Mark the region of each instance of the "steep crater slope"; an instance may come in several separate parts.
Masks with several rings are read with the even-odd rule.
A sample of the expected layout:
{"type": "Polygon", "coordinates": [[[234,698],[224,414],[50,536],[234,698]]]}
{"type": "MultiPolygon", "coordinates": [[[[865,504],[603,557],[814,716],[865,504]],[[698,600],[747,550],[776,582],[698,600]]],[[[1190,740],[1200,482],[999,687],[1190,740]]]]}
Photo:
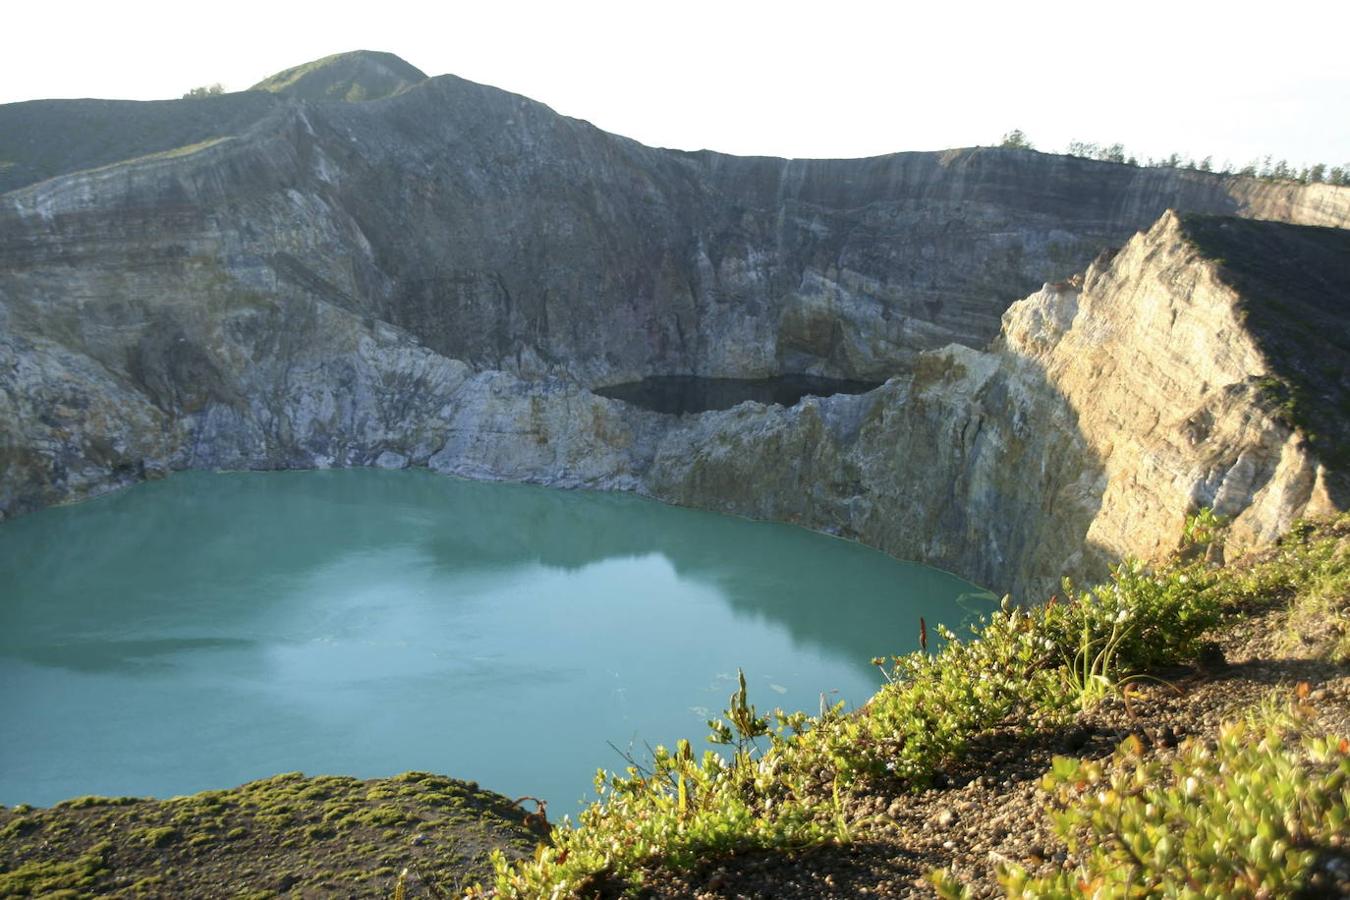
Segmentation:
{"type": "Polygon", "coordinates": [[[1350,222],[1350,204],[1321,204],[1322,192],[1285,184],[1273,198],[1244,179],[1126,167],[1025,152],[979,149],[842,161],[785,161],[657,151],[554,114],[538,103],[446,76],[376,104],[331,104],[306,111],[295,188],[349,219],[365,239],[343,257],[366,262],[378,277],[353,277],[306,257],[319,297],[368,309],[444,355],[529,377],[564,375],[592,385],[674,374],[751,378],[794,373],[880,381],[908,365],[916,352],[955,342],[980,347],[995,335],[1003,308],[1047,279],[1064,278],[1171,207],[1205,212],[1241,213],[1325,224],[1350,222]]]}
{"type": "MultiPolygon", "coordinates": [[[[1065,567],[1093,570],[1102,551],[1154,552],[1131,527],[1144,517],[1165,518],[1164,543],[1189,503],[1247,515],[1254,541],[1306,505],[1333,502],[1325,473],[1290,425],[1321,435],[1266,402],[1284,374],[1234,309],[1270,302],[1222,275],[1172,214],[1089,271],[1081,287],[1050,288],[1007,309],[1046,277],[1065,277],[1172,206],[1341,226],[1350,220],[1350,192],[992,149],[903,154],[864,160],[790,161],[656,150],[603,132],[517,96],[444,75],[362,103],[270,98],[264,114],[229,138],[51,179],[0,195],[0,514],[13,514],[181,467],[429,466],[461,474],[641,491],[676,502],[794,521],[855,536],[895,554],[936,563],[986,584],[1040,588],[1065,567]],[[879,390],[782,407],[749,405],[679,420],[595,396],[587,388],[654,374],[757,378],[790,373],[889,381],[879,390]],[[1120,498],[1142,484],[1146,514],[1120,498]],[[1175,437],[1175,422],[1197,415],[1188,436],[1175,437]]],[[[1251,234],[1303,246],[1303,229],[1253,222],[1251,234]]],[[[1318,278],[1345,297],[1336,270],[1318,278]]],[[[1343,378],[1315,382],[1343,394],[1343,378]]]]}
{"type": "Polygon", "coordinates": [[[1254,223],[1189,215],[1185,220],[1186,235],[1204,254],[1218,264],[1220,277],[1240,295],[1239,315],[1260,346],[1272,371],[1260,384],[1269,399],[1275,402],[1290,423],[1301,427],[1315,453],[1327,460],[1338,476],[1334,482],[1342,505],[1350,495],[1350,322],[1350,232],[1337,229],[1268,229],[1254,223]]]}
{"type": "Polygon", "coordinates": [[[220,95],[186,96],[179,100],[135,101],[95,99],[40,100],[0,105],[0,194],[51,178],[121,162],[194,147],[242,134],[289,98],[316,100],[370,100],[392,95],[426,79],[425,74],[392,54],[357,51],[327,57],[271,76],[245,92],[220,95]]]}
{"type": "MultiPolygon", "coordinates": [[[[358,52],[311,63],[265,81],[283,97],[259,91],[213,100],[253,104],[257,118],[182,132],[189,146],[214,143],[164,160],[165,137],[133,153],[162,155],[12,190],[0,205],[0,265],[23,272],[61,266],[88,281],[92,270],[164,269],[159,284],[141,283],[132,295],[115,277],[88,285],[107,301],[138,303],[225,287],[277,297],[294,292],[393,323],[442,355],[530,377],[564,375],[590,385],[677,374],[749,378],[798,373],[879,381],[907,367],[917,352],[955,342],[980,347],[995,335],[1005,306],[1047,280],[1066,277],[1170,208],[1339,225],[1350,220],[1347,192],[1324,186],[1275,185],[1199,172],[1140,168],[1023,151],[982,148],[848,160],[786,160],[658,150],[607,134],[528,99],[449,76],[419,81],[412,67],[386,85],[378,71],[403,71],[395,57],[358,52]],[[304,99],[348,95],[352,84],[380,99],[359,103],[304,99]],[[210,259],[219,270],[208,274],[173,262],[210,259]]],[[[209,102],[184,100],[163,107],[184,117],[209,102]]]]}

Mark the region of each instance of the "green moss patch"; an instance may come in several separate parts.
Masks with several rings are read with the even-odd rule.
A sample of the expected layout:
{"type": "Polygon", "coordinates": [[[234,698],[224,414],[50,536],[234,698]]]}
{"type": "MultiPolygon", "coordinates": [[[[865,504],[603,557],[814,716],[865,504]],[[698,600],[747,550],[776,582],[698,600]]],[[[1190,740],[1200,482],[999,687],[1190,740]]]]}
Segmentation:
{"type": "Polygon", "coordinates": [[[501,848],[514,859],[532,852],[538,835],[524,824],[525,812],[505,798],[452,779],[419,773],[372,781],[329,776],[310,778],[300,773],[287,773],[234,788],[163,800],[91,797],[78,798],[47,809],[0,809],[0,896],[215,896],[224,883],[243,896],[328,895],[389,897],[402,870],[418,873],[406,896],[428,896],[480,880],[489,875],[488,852],[501,848]],[[452,819],[443,814],[447,804],[461,804],[466,816],[452,819]]]}

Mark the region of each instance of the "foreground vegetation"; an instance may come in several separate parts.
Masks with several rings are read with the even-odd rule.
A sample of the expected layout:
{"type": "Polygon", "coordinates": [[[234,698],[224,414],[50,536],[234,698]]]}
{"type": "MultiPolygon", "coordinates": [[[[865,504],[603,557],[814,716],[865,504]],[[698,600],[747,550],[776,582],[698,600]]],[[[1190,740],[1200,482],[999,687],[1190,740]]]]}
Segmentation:
{"type": "MultiPolygon", "coordinates": [[[[998,877],[1010,896],[1030,898],[1087,896],[1104,897],[1191,896],[1195,897],[1288,896],[1300,890],[1319,854],[1348,831],[1347,806],[1350,802],[1350,756],[1345,739],[1304,733],[1309,710],[1296,704],[1286,709],[1270,706],[1222,728],[1214,748],[1190,741],[1170,768],[1155,760],[1144,760],[1136,738],[1125,742],[1109,763],[1059,758],[1043,785],[1054,796],[1056,829],[1083,862],[1047,877],[1031,878],[1020,866],[1009,866],[998,877]]],[[[934,879],[946,897],[965,897],[967,893],[940,873],[934,879]]]]}
{"type": "MultiPolygon", "coordinates": [[[[1007,603],[964,640],[941,628],[942,647],[881,661],[887,683],[863,708],[850,715],[837,706],[815,715],[758,712],[740,687],[709,738],[729,751],[696,755],[688,741],[657,750],[650,763],[596,776],[599,799],[521,864],[496,855],[491,892],[500,897],[558,897],[637,889],[655,869],[684,869],[750,850],[794,851],[855,838],[847,811],[853,796],[879,786],[921,791],[942,768],[961,758],[983,731],[1010,723],[1028,734],[1066,721],[1153,671],[1194,662],[1213,652],[1204,639],[1224,618],[1265,603],[1290,603],[1290,620],[1315,616],[1326,631],[1319,646],[1330,657],[1345,659],[1350,642],[1346,603],[1350,593],[1350,517],[1320,527],[1298,524],[1276,552],[1241,568],[1218,569],[1203,562],[1207,545],[1222,540],[1222,522],[1204,513],[1187,526],[1189,544],[1174,562],[1154,570],[1129,560],[1113,570],[1109,582],[1081,592],[1066,582],[1061,596],[1030,612],[1007,603]]],[[[1283,895],[1302,885],[1320,842],[1344,830],[1350,795],[1350,760],[1343,737],[1301,733],[1298,713],[1272,710],[1226,727],[1215,748],[1187,743],[1168,772],[1127,741],[1111,763],[1058,760],[1046,780],[1061,837],[1083,856],[1077,868],[1040,880],[1011,865],[999,874],[1004,888],[1014,896],[1143,896],[1165,891],[1181,896],[1283,895]]],[[[964,896],[960,884],[938,872],[933,882],[946,896],[964,896]]]]}

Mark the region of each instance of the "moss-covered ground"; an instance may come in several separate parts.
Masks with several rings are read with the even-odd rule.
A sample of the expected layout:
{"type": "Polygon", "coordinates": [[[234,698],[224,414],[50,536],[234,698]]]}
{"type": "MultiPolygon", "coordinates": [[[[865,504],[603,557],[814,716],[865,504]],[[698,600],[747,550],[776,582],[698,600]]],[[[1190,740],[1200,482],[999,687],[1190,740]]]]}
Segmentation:
{"type": "Polygon", "coordinates": [[[175,897],[390,896],[403,870],[408,897],[447,895],[488,873],[487,852],[496,849],[513,856],[529,853],[540,836],[524,823],[526,812],[502,797],[478,789],[476,785],[424,773],[407,773],[390,779],[363,781],[346,777],[308,777],[292,772],[234,788],[163,800],[95,797],[74,798],[49,809],[0,808],[0,897],[175,897]]]}

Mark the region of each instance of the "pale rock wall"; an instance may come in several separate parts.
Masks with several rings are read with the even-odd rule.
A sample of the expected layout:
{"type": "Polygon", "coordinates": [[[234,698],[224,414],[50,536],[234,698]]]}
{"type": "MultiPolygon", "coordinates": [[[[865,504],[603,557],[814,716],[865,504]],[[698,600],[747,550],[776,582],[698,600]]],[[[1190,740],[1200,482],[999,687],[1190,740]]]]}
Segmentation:
{"type": "Polygon", "coordinates": [[[1002,349],[1038,364],[1075,413],[1088,449],[1102,460],[1106,480],[1101,509],[1087,532],[1087,542],[1111,556],[1132,554],[1154,559],[1174,548],[1184,515],[1204,506],[1233,519],[1233,547],[1269,542],[1300,515],[1330,512],[1325,468],[1307,452],[1302,437],[1266,409],[1257,383],[1274,371],[1243,322],[1236,293],[1221,278],[1216,266],[1185,239],[1177,215],[1168,212],[1149,232],[1130,242],[1109,263],[1089,268],[1081,290],[1051,287],[1011,307],[1004,317],[1002,349]]]}

